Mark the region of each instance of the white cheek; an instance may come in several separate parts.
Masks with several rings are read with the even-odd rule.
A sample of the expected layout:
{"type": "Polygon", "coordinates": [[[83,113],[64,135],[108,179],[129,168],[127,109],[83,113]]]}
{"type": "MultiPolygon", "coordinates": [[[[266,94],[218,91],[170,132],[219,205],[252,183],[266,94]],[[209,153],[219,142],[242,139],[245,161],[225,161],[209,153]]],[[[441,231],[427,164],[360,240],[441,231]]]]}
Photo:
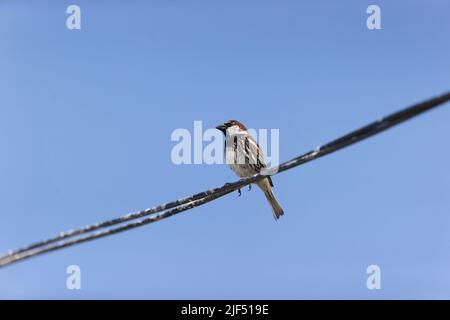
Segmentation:
{"type": "Polygon", "coordinates": [[[238,126],[234,126],[227,128],[226,132],[228,134],[226,135],[231,135],[236,134],[240,131],[238,126]]]}

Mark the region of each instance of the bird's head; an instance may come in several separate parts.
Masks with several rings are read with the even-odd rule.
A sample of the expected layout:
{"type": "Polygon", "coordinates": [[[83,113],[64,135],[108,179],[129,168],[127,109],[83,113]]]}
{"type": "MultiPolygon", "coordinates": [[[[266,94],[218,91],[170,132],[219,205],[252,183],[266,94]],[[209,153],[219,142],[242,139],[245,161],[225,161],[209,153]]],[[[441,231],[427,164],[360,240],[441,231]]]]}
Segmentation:
{"type": "Polygon", "coordinates": [[[236,120],[229,120],[215,127],[219,130],[225,135],[227,134],[227,130],[229,133],[230,131],[235,132],[243,131],[247,131],[247,128],[240,122],[236,120]]]}

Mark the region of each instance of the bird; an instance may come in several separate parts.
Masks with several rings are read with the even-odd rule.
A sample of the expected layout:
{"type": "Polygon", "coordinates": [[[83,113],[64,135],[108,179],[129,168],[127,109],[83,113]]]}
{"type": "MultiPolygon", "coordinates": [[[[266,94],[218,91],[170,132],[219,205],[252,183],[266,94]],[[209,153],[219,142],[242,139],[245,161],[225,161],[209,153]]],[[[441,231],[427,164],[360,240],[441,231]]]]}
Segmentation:
{"type": "MultiPolygon", "coordinates": [[[[243,124],[236,120],[229,120],[215,127],[225,135],[225,156],[226,162],[230,167],[241,179],[260,173],[262,169],[267,167],[262,150],[243,124]]],[[[267,178],[260,180],[255,184],[262,190],[272,209],[275,220],[277,220],[285,213],[278,202],[272,190],[273,184],[271,177],[267,175],[267,178]]],[[[251,183],[248,188],[251,190],[251,183]]],[[[238,190],[240,195],[240,190],[238,190]]]]}

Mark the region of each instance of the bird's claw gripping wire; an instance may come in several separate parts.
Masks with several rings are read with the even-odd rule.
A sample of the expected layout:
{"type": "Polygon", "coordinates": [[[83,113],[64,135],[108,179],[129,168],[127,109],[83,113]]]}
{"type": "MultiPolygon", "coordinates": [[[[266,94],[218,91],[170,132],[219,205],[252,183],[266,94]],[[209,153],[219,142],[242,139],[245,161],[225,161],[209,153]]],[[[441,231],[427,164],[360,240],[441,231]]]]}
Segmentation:
{"type": "MultiPolygon", "coordinates": [[[[252,189],[252,185],[250,184],[252,183],[248,184],[248,191],[251,191],[252,189]]],[[[242,194],[240,187],[238,190],[238,196],[241,196],[242,194]]],[[[241,180],[245,179],[246,178],[241,178],[241,180]]]]}
{"type": "MultiPolygon", "coordinates": [[[[239,188],[238,190],[237,188],[238,194],[238,196],[241,196],[242,192],[241,193],[241,188],[239,188]]],[[[231,183],[225,183],[224,187],[225,186],[227,186],[233,184],[231,183]]]]}
{"type": "MultiPolygon", "coordinates": [[[[248,186],[248,191],[251,191],[252,190],[252,186],[250,183],[248,186]]],[[[238,190],[238,196],[241,196],[242,194],[240,187],[238,190]]],[[[243,177],[241,180],[244,179],[243,177]]]]}
{"type": "MultiPolygon", "coordinates": [[[[252,189],[252,187],[250,183],[248,186],[248,191],[251,191],[252,189]]],[[[239,195],[237,196],[241,196],[242,192],[241,193],[241,189],[238,189],[238,193],[239,195]]]]}

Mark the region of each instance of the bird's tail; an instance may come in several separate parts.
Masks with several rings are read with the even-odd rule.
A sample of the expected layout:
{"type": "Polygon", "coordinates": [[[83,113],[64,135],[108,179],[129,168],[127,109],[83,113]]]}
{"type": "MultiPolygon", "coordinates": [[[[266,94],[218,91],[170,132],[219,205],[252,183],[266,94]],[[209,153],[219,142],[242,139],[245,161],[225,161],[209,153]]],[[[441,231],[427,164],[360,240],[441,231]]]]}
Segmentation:
{"type": "Polygon", "coordinates": [[[284,213],[284,212],[274,195],[271,187],[268,180],[263,178],[262,183],[258,183],[258,184],[263,191],[265,195],[265,196],[272,208],[274,217],[277,221],[284,213]]]}

